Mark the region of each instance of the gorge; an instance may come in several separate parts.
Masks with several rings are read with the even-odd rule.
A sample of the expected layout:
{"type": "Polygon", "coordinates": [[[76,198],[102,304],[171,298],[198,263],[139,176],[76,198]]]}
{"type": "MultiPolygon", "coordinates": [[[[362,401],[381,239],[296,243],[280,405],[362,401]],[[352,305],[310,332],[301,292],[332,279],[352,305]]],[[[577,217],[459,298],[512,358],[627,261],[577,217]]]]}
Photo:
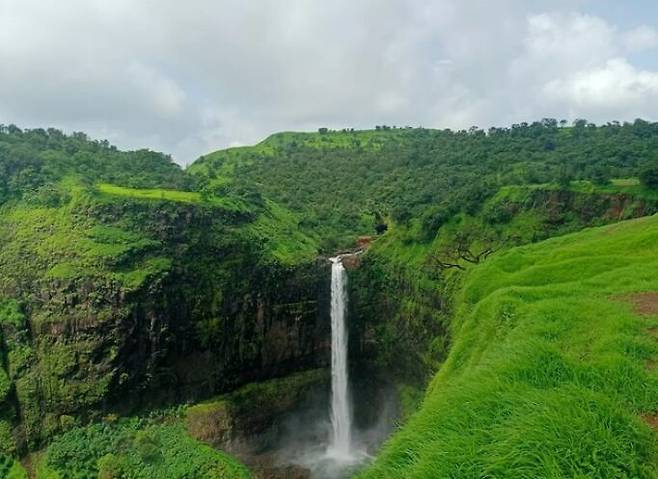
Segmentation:
{"type": "Polygon", "coordinates": [[[411,129],[276,134],[257,145],[213,152],[182,171],[165,156],[148,151],[122,152],[108,144],[54,131],[0,128],[0,477],[44,479],[154,477],[190,478],[305,477],[413,478],[478,476],[507,477],[520,469],[535,477],[579,477],[652,477],[656,450],[652,421],[658,409],[651,293],[658,290],[655,280],[658,196],[643,172],[653,165],[658,125],[645,122],[594,127],[559,127],[547,121],[485,133],[411,129]],[[341,254],[366,245],[368,250],[356,257],[341,254]],[[593,439],[573,443],[586,429],[593,439]],[[564,447],[572,448],[574,460],[565,460],[564,447]]]}

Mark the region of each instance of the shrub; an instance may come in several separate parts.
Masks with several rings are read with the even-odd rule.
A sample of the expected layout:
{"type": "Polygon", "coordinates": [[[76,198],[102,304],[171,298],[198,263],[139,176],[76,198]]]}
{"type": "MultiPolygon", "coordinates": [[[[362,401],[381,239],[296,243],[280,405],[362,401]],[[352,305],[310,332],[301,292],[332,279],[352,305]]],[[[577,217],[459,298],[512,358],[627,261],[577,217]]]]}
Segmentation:
{"type": "Polygon", "coordinates": [[[640,180],[643,185],[649,188],[654,189],[658,189],[658,163],[656,165],[645,168],[640,174],[640,180]]]}

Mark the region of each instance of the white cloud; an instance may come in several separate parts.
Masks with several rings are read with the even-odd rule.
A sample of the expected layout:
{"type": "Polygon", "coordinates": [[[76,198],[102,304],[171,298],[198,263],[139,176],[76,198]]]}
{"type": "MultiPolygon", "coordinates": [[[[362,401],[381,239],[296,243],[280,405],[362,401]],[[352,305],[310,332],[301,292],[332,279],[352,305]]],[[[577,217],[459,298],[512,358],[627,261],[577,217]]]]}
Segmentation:
{"type": "Polygon", "coordinates": [[[173,81],[154,69],[139,63],[133,63],[128,66],[127,73],[137,89],[141,92],[142,96],[147,98],[154,112],[165,117],[172,117],[182,112],[184,106],[185,94],[183,90],[173,81]]]}
{"type": "Polygon", "coordinates": [[[641,51],[655,48],[658,44],[658,31],[655,29],[646,25],[642,25],[624,33],[623,40],[624,46],[630,51],[641,51]]]}
{"type": "Polygon", "coordinates": [[[651,72],[636,69],[623,58],[615,58],[607,61],[604,65],[578,71],[567,77],[554,80],[546,84],[545,90],[548,97],[565,103],[579,111],[589,111],[616,112],[622,109],[632,109],[637,112],[647,113],[658,104],[658,72],[651,72]]]}
{"type": "Polygon", "coordinates": [[[0,0],[0,122],[83,130],[129,148],[148,147],[171,152],[181,164],[219,147],[257,142],[272,131],[329,127],[371,127],[379,123],[464,128],[477,124],[484,127],[553,116],[585,117],[595,121],[651,116],[658,108],[654,92],[655,72],[634,65],[635,56],[658,45],[655,31],[647,25],[625,30],[609,20],[587,13],[584,2],[531,0],[470,1],[374,0],[302,0],[245,2],[240,0],[196,0],[192,5],[174,0],[92,0],[45,1],[35,0],[0,0]]]}

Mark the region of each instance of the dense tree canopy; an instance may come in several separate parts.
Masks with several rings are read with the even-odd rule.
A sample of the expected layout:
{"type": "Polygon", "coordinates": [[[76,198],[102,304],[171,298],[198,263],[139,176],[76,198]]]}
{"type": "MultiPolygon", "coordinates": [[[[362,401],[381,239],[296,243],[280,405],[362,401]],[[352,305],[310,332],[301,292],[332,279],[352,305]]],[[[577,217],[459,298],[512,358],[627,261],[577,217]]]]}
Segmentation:
{"type": "Polygon", "coordinates": [[[321,134],[285,133],[274,135],[258,146],[220,151],[202,158],[189,169],[195,175],[220,184],[247,184],[257,189],[265,196],[301,214],[304,228],[326,238],[340,239],[347,235],[372,232],[381,218],[403,223],[418,219],[431,235],[448,218],[457,212],[477,209],[499,186],[554,183],[566,188],[573,180],[589,180],[597,185],[605,185],[613,178],[637,177],[642,166],[652,159],[658,146],[658,124],[641,120],[622,124],[615,122],[598,127],[580,119],[570,126],[551,118],[529,124],[525,123],[484,131],[475,127],[460,131],[381,127],[373,131],[330,131],[322,130],[321,134]]]}
{"type": "Polygon", "coordinates": [[[157,187],[182,188],[190,185],[189,179],[171,159],[163,154],[145,150],[126,152],[120,151],[106,141],[91,140],[83,133],[74,133],[69,136],[56,129],[39,129],[23,130],[13,125],[5,126],[0,124],[0,203],[13,196],[21,196],[26,192],[35,190],[44,185],[58,181],[67,176],[74,175],[80,179],[95,182],[101,181],[135,187],[157,187]]]}
{"type": "Polygon", "coordinates": [[[640,180],[646,187],[654,189],[658,189],[658,161],[653,165],[645,168],[641,171],[640,176],[640,180]]]}

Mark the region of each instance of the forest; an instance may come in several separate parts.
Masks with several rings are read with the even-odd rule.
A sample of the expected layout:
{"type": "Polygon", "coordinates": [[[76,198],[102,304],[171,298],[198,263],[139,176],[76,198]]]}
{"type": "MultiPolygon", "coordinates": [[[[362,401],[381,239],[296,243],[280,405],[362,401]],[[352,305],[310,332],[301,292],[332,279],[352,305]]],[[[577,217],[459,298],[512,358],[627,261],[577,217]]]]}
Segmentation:
{"type": "Polygon", "coordinates": [[[225,150],[203,156],[189,170],[192,175],[201,176],[200,187],[213,189],[242,188],[257,188],[258,192],[300,214],[303,218],[302,228],[321,238],[329,250],[350,240],[356,234],[372,234],[378,224],[392,222],[399,224],[420,223],[422,234],[431,239],[444,221],[459,212],[474,212],[502,186],[554,184],[564,187],[575,181],[588,181],[599,187],[609,186],[613,178],[637,178],[642,170],[655,169],[658,125],[641,120],[621,124],[617,122],[597,126],[580,119],[569,126],[552,118],[485,131],[475,128],[461,131],[402,128],[380,128],[369,131],[342,130],[316,134],[284,133],[273,135],[257,146],[225,150]]]}

